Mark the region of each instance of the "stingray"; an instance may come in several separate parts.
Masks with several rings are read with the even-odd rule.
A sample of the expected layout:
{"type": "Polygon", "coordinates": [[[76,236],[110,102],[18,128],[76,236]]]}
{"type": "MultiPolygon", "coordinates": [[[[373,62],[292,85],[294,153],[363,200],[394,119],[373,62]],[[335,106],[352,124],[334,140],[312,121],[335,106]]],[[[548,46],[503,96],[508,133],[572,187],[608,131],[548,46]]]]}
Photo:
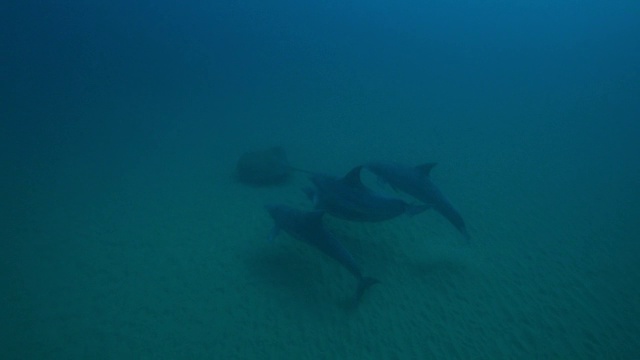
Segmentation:
{"type": "Polygon", "coordinates": [[[236,179],[241,182],[247,184],[261,186],[275,185],[285,183],[291,175],[292,169],[287,160],[285,151],[282,147],[276,146],[268,149],[244,153],[240,158],[236,167],[236,179]]]}

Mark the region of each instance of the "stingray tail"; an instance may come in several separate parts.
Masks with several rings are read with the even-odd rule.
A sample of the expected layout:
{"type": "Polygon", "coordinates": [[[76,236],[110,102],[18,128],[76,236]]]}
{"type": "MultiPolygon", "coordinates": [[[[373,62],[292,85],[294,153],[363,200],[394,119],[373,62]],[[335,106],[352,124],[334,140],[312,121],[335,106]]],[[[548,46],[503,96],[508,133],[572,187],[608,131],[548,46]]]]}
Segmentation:
{"type": "Polygon", "coordinates": [[[317,173],[307,170],[303,169],[289,165],[288,166],[288,167],[290,170],[304,173],[314,175],[312,174],[316,174],[317,173]]]}
{"type": "Polygon", "coordinates": [[[421,205],[408,204],[406,210],[406,214],[411,217],[419,214],[431,208],[433,206],[425,204],[421,205]]]}
{"type": "Polygon", "coordinates": [[[381,282],[377,279],[370,277],[363,277],[359,279],[354,301],[355,301],[356,304],[359,303],[365,291],[373,285],[378,283],[381,282]]]}

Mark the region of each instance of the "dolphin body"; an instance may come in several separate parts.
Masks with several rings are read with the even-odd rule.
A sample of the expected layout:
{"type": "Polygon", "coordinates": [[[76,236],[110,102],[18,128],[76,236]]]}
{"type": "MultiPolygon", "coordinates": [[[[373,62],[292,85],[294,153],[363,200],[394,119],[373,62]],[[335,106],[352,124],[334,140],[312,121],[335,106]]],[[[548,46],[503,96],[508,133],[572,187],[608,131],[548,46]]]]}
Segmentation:
{"type": "Polygon", "coordinates": [[[392,187],[414,197],[428,205],[430,205],[443,216],[464,236],[466,240],[471,239],[469,235],[462,217],[449,201],[430,179],[429,174],[436,163],[428,163],[414,167],[408,167],[393,163],[369,163],[363,166],[376,175],[378,178],[387,183],[392,187]]]}
{"type": "Polygon", "coordinates": [[[414,215],[428,209],[428,205],[411,205],[400,199],[381,196],[374,193],[361,182],[360,173],[362,166],[356,166],[346,176],[339,178],[322,174],[314,174],[309,178],[315,187],[303,190],[313,202],[317,210],[323,210],[336,217],[351,221],[370,222],[378,222],[394,218],[403,214],[414,215]]]}
{"type": "Polygon", "coordinates": [[[355,303],[357,304],[366,290],[371,286],[379,282],[377,279],[363,276],[362,272],[350,253],[323,225],[322,218],[325,211],[301,211],[285,205],[267,205],[266,209],[275,222],[275,226],[271,234],[270,239],[275,238],[279,232],[279,230],[283,230],[293,237],[310,245],[315,247],[345,267],[356,279],[358,283],[355,298],[355,303]]]}

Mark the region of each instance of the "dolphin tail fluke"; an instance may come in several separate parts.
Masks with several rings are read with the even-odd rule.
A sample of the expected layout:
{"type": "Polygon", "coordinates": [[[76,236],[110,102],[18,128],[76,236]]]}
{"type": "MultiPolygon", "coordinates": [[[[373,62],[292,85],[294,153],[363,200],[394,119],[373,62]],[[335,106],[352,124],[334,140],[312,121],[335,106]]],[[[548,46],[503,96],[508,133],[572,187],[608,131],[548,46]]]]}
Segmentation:
{"type": "Polygon", "coordinates": [[[363,277],[359,280],[355,298],[355,300],[354,298],[356,305],[360,301],[365,291],[373,285],[378,283],[381,282],[377,279],[370,277],[363,277]]]}
{"type": "Polygon", "coordinates": [[[288,164],[288,168],[293,171],[299,172],[312,175],[316,174],[317,173],[308,170],[296,167],[289,165],[288,164]]]}

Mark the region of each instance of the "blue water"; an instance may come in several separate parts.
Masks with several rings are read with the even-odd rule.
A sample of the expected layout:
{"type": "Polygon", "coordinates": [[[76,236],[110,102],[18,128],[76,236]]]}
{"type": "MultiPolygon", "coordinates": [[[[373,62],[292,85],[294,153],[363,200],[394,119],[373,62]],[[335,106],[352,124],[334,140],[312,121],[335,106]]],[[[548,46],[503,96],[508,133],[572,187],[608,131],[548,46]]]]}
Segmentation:
{"type": "MultiPolygon", "coordinates": [[[[640,243],[640,3],[633,1],[464,1],[400,2],[378,1],[250,1],[11,2],[0,5],[0,186],[0,288],[0,359],[278,358],[640,359],[640,243]],[[329,218],[325,224],[339,235],[365,269],[380,280],[354,312],[339,305],[353,286],[350,275],[327,258],[284,235],[273,243],[265,242],[272,225],[262,205],[279,201],[299,208],[312,207],[299,189],[310,184],[302,173],[280,187],[248,187],[233,181],[233,169],[242,152],[283,145],[293,165],[337,176],[366,161],[395,161],[410,165],[438,162],[431,176],[464,217],[473,241],[465,245],[451,225],[433,212],[377,224],[356,224],[329,218]]],[[[375,190],[395,195],[369,177],[365,182],[375,190]]]]}

